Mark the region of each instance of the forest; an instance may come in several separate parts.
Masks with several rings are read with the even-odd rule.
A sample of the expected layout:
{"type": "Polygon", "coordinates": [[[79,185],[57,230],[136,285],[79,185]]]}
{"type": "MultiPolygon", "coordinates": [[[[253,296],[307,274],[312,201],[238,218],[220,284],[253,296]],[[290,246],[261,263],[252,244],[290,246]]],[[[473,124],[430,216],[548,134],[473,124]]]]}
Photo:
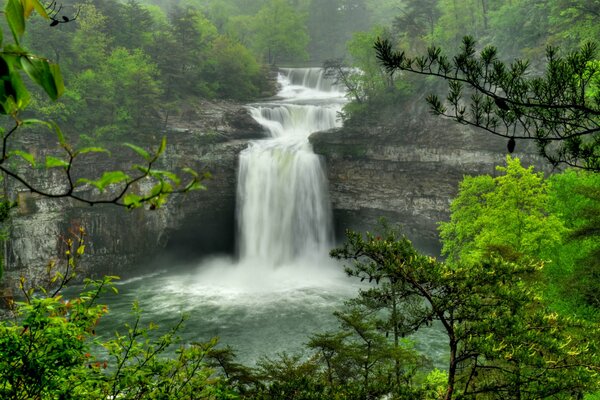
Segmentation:
{"type": "MultiPolygon", "coordinates": [[[[329,253],[363,289],[334,312],[338,330],[312,333],[302,354],[266,354],[254,366],[245,365],[236,358],[237,349],[204,337],[187,344],[179,336],[190,316],[183,315],[177,325],[164,327],[143,318],[144,311],[135,303],[130,321],[108,341],[95,334],[100,320],[111,318],[110,308],[101,302],[104,292],[119,292],[114,275],[75,284],[88,240],[83,226],[66,239],[61,262],[48,264],[49,285],[33,288],[23,277],[20,296],[12,305],[11,315],[0,320],[0,398],[5,399],[584,399],[600,399],[600,117],[600,58],[595,41],[600,37],[600,3],[590,0],[525,1],[375,0],[126,0],[71,1],[7,0],[3,2],[0,62],[0,112],[4,117],[0,172],[34,190],[13,160],[37,166],[37,153],[10,149],[20,130],[53,131],[66,157],[48,159],[40,168],[65,170],[71,184],[63,192],[38,191],[41,195],[153,210],[179,194],[205,188],[201,182],[208,176],[190,169],[174,172],[157,169],[154,162],[165,154],[165,139],[155,152],[127,143],[145,162],[134,176],[111,170],[97,180],[72,181],[70,172],[77,158],[89,153],[105,153],[112,144],[154,138],[157,126],[166,127],[172,117],[202,106],[204,101],[246,103],[276,95],[275,70],[290,66],[323,66],[325,73],[345,88],[347,99],[340,116],[348,127],[388,119],[404,104],[429,101],[433,113],[507,139],[509,153],[531,141],[552,173],[544,173],[508,153],[493,175],[465,176],[449,206],[449,221],[439,221],[440,255],[420,253],[398,227],[383,220],[373,232],[347,231],[345,240],[329,253]],[[447,355],[443,369],[435,366],[429,355],[419,351],[414,334],[432,326],[443,334],[447,355]],[[96,188],[105,197],[81,199],[76,189],[86,184],[96,188]],[[147,193],[132,193],[135,183],[146,178],[152,182],[147,193]],[[64,290],[71,285],[81,293],[68,299],[64,290]],[[488,79],[488,68],[503,72],[488,79]],[[124,191],[104,191],[116,185],[124,191]]],[[[10,224],[14,200],[3,195],[0,216],[5,230],[10,224]]]]}

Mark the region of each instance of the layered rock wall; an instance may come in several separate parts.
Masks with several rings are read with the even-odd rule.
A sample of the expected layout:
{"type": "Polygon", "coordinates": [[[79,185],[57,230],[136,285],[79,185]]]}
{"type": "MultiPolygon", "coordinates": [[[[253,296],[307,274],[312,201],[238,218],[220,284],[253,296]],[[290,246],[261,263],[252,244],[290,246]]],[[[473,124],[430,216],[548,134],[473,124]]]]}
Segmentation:
{"type": "MultiPolygon", "coordinates": [[[[139,271],[132,270],[132,266],[149,266],[167,248],[184,255],[189,254],[196,257],[215,252],[232,252],[234,243],[237,154],[247,146],[248,139],[264,137],[263,130],[250,116],[243,106],[221,103],[206,103],[196,112],[171,118],[166,133],[168,145],[159,169],[175,170],[185,166],[201,171],[209,171],[213,177],[204,183],[208,190],[173,196],[165,207],[155,210],[139,209],[130,211],[113,205],[87,205],[76,201],[50,199],[28,193],[24,188],[13,184],[8,189],[9,195],[19,199],[17,208],[13,210],[11,226],[5,248],[5,274],[2,285],[17,288],[20,276],[26,276],[31,284],[40,283],[46,276],[46,264],[64,254],[64,240],[69,236],[69,232],[83,226],[87,233],[86,253],[81,264],[87,276],[97,277],[108,274],[126,276],[139,271]]],[[[80,175],[95,178],[103,171],[120,169],[127,171],[135,160],[135,153],[125,147],[115,147],[110,157],[95,155],[83,158],[75,167],[80,175]]],[[[60,171],[35,171],[37,184],[48,191],[62,185],[60,171]]],[[[154,147],[159,143],[161,134],[131,141],[142,147],[154,147]]],[[[39,142],[24,144],[25,148],[40,146],[39,142]]],[[[42,159],[44,154],[35,154],[42,159]]]]}
{"type": "MultiPolygon", "coordinates": [[[[435,254],[439,249],[437,222],[448,220],[450,200],[456,195],[459,183],[465,175],[496,174],[495,166],[502,164],[506,155],[506,140],[429,114],[425,108],[413,105],[397,109],[395,117],[375,125],[353,126],[313,134],[310,139],[315,152],[323,156],[327,166],[337,237],[342,238],[345,229],[374,230],[380,217],[385,217],[390,223],[402,225],[404,232],[423,250],[435,254]]],[[[543,161],[531,149],[514,154],[527,164],[543,165],[543,161]]]]}

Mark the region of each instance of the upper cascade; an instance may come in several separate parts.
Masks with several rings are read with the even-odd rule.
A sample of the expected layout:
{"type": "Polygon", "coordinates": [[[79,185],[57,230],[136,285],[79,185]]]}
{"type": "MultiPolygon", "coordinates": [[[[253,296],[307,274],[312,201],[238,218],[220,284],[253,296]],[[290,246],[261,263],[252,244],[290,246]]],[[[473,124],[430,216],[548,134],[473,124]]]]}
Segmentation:
{"type": "Polygon", "coordinates": [[[337,104],[315,106],[317,105],[275,104],[266,104],[268,105],[252,107],[249,110],[253,118],[260,124],[269,131],[271,137],[275,138],[280,137],[291,137],[306,138],[313,132],[328,130],[340,126],[337,113],[341,110],[341,105],[337,104]]]}
{"type": "Polygon", "coordinates": [[[293,100],[336,98],[342,99],[346,93],[343,88],[335,84],[332,80],[327,78],[322,68],[280,68],[278,79],[281,89],[277,96],[293,100]]]}

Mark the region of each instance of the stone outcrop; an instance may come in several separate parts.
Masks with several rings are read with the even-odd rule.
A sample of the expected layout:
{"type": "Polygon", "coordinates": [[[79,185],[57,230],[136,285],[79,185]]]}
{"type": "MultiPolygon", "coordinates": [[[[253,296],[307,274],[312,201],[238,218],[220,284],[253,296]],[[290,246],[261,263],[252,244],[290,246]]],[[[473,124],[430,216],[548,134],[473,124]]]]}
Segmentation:
{"type": "MultiPolygon", "coordinates": [[[[29,194],[17,186],[10,187],[8,192],[19,199],[4,251],[6,260],[4,285],[16,288],[20,275],[26,275],[32,284],[44,279],[47,262],[64,254],[64,240],[72,229],[83,226],[88,233],[86,252],[82,265],[88,276],[96,277],[108,274],[126,276],[138,273],[132,266],[148,269],[149,264],[160,262],[160,269],[170,265],[168,259],[156,260],[165,250],[177,253],[178,263],[188,255],[192,259],[217,252],[233,253],[235,244],[235,219],[236,185],[238,155],[250,139],[264,137],[264,131],[251,117],[243,106],[224,103],[208,103],[182,110],[179,115],[166,117],[168,145],[160,169],[175,170],[184,166],[212,172],[213,178],[205,182],[207,190],[172,197],[165,208],[128,211],[114,206],[90,206],[72,201],[48,199],[29,194]]],[[[503,163],[507,141],[428,114],[426,107],[415,104],[397,110],[394,118],[364,126],[356,125],[313,134],[310,139],[316,152],[323,155],[327,166],[337,237],[341,240],[344,229],[373,230],[381,216],[393,223],[400,223],[419,248],[434,253],[438,250],[437,222],[448,219],[450,201],[457,193],[459,181],[467,174],[494,174],[496,165],[503,163]]],[[[91,155],[76,166],[83,176],[95,177],[102,171],[129,168],[136,154],[125,148],[114,148],[111,158],[91,155]]],[[[38,180],[46,190],[56,189],[62,184],[56,172],[40,170],[38,180]]],[[[527,164],[546,165],[530,151],[515,153],[527,164]]],[[[131,141],[144,147],[156,146],[161,135],[131,141]]],[[[40,146],[38,136],[28,143],[23,146],[30,151],[53,146],[40,146]]]]}
{"type": "MultiPolygon", "coordinates": [[[[111,205],[88,205],[74,201],[49,199],[30,194],[16,185],[9,188],[12,197],[19,197],[18,206],[14,211],[5,251],[6,266],[3,285],[16,288],[20,276],[24,274],[32,285],[44,279],[48,262],[64,254],[64,239],[80,225],[87,231],[86,253],[81,263],[88,276],[96,277],[107,274],[126,276],[134,272],[131,267],[152,263],[167,248],[196,256],[217,252],[232,252],[234,243],[234,226],[237,163],[238,153],[246,147],[248,139],[264,137],[264,131],[251,117],[243,106],[223,103],[204,103],[169,118],[167,131],[152,137],[130,140],[143,147],[155,147],[164,133],[167,137],[168,145],[160,169],[175,170],[185,166],[201,171],[209,171],[213,178],[203,182],[208,189],[172,197],[165,207],[155,210],[139,209],[131,211],[111,205]]],[[[129,170],[137,155],[123,146],[112,149],[111,156],[97,155],[86,156],[75,166],[82,176],[97,177],[102,170],[129,170]]],[[[49,191],[62,185],[60,171],[34,171],[41,186],[49,191]]],[[[25,140],[24,148],[45,147],[34,141],[28,145],[25,140]]],[[[44,154],[36,154],[40,159],[44,154]]]]}
{"type": "MultiPolygon", "coordinates": [[[[413,103],[409,106],[399,107],[392,118],[386,117],[387,121],[368,126],[351,126],[311,135],[310,140],[316,153],[323,155],[326,161],[337,237],[341,238],[345,229],[374,230],[380,217],[386,218],[390,223],[402,225],[404,232],[424,251],[435,253],[439,250],[437,223],[448,219],[450,201],[457,194],[458,184],[464,175],[495,174],[495,166],[502,164],[506,154],[506,140],[430,114],[425,106],[413,103]]],[[[544,165],[542,161],[531,150],[514,153],[526,164],[544,165]]],[[[519,141],[517,150],[523,150],[523,143],[519,141]]]]}

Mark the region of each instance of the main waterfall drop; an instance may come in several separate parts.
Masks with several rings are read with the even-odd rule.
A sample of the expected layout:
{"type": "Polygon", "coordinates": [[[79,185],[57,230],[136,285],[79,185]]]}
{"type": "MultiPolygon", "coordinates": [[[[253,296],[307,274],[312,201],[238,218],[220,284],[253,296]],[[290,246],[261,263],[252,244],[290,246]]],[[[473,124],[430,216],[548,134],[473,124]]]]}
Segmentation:
{"type": "Polygon", "coordinates": [[[325,253],[331,244],[332,236],[332,216],[327,191],[327,182],[321,159],[314,153],[308,139],[310,133],[330,129],[339,126],[337,115],[344,100],[343,93],[323,77],[323,70],[317,68],[285,69],[277,75],[281,89],[278,94],[280,100],[258,104],[250,108],[251,115],[269,132],[270,138],[251,142],[248,148],[240,154],[238,181],[238,243],[240,262],[255,261],[273,266],[284,265],[298,259],[325,253]]]}

